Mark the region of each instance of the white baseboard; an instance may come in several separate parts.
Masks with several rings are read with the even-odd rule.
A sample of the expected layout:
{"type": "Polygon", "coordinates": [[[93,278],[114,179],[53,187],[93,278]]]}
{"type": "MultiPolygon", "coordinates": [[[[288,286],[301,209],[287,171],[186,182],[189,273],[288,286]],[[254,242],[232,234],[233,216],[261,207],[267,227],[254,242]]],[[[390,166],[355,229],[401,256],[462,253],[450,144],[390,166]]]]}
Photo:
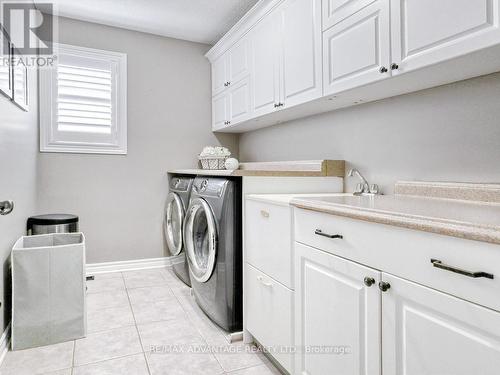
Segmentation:
{"type": "Polygon", "coordinates": [[[171,257],[154,258],[124,261],[98,263],[86,264],[86,271],[87,275],[92,275],[106,273],[120,272],[138,270],[160,268],[170,267],[174,263],[176,263],[181,256],[169,256],[171,257]]]}
{"type": "Polygon", "coordinates": [[[0,338],[0,365],[2,364],[9,349],[10,341],[10,336],[11,324],[9,323],[7,327],[3,333],[0,338]]]}

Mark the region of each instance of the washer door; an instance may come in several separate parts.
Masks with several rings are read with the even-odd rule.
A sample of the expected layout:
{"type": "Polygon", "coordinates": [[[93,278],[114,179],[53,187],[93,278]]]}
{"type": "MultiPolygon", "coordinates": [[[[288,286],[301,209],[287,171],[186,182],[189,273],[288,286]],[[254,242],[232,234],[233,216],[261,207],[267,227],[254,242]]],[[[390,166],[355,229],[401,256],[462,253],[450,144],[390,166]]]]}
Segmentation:
{"type": "Polygon", "coordinates": [[[168,194],[165,210],[164,230],[168,246],[172,255],[174,256],[178,255],[182,252],[183,244],[183,235],[182,231],[184,219],[184,211],[181,199],[177,194],[172,192],[168,194]]]}
{"type": "Polygon", "coordinates": [[[191,274],[197,282],[204,282],[209,280],[215,267],[217,246],[217,233],[215,220],[211,209],[207,202],[200,198],[196,198],[191,203],[188,209],[184,230],[184,234],[185,246],[191,274]]]}

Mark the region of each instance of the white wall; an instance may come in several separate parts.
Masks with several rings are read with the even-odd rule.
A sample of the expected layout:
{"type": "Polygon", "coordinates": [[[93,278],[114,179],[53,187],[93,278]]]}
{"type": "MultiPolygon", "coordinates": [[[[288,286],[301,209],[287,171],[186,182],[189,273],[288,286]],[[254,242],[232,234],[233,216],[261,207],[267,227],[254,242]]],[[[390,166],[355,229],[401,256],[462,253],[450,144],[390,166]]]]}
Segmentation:
{"type": "Polygon", "coordinates": [[[29,99],[30,105],[29,112],[24,112],[16,106],[8,99],[0,94],[0,201],[11,199],[15,201],[15,209],[10,215],[0,216],[0,301],[2,305],[0,309],[0,334],[10,320],[10,286],[9,259],[12,246],[17,239],[26,233],[26,219],[36,213],[38,148],[38,123],[37,78],[36,70],[29,70],[29,99]]]}
{"type": "Polygon", "coordinates": [[[211,132],[211,101],[210,66],[204,56],[209,46],[63,18],[59,18],[59,42],[94,48],[123,52],[128,54],[128,156],[114,156],[74,154],[41,154],[41,184],[40,199],[43,212],[66,212],[80,215],[81,230],[85,232],[88,241],[87,262],[91,263],[161,257],[167,255],[162,228],[164,203],[168,191],[166,170],[170,169],[195,167],[197,155],[205,145],[222,143],[237,154],[237,136],[215,136],[211,132]]]}
{"type": "MultiPolygon", "coordinates": [[[[384,193],[391,193],[395,182],[402,179],[417,180],[477,182],[500,182],[500,73],[498,73],[432,89],[349,108],[247,133],[240,137],[240,157],[242,161],[296,160],[330,158],[347,160],[349,167],[358,167],[370,182],[381,184],[384,193]]],[[[357,180],[347,179],[347,190],[352,191],[357,180]]]]}

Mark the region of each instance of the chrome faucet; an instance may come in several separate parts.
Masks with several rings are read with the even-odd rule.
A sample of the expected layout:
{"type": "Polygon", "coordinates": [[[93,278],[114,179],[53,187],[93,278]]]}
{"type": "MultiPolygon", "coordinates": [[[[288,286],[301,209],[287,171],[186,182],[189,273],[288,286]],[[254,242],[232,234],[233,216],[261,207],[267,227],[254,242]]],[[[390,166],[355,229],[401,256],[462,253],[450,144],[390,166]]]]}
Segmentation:
{"type": "Polygon", "coordinates": [[[352,177],[357,176],[361,181],[361,183],[358,183],[355,190],[354,195],[374,195],[379,194],[379,188],[377,184],[374,184],[370,185],[363,175],[358,171],[360,170],[353,168],[355,169],[351,169],[348,173],[348,177],[352,177]]]}

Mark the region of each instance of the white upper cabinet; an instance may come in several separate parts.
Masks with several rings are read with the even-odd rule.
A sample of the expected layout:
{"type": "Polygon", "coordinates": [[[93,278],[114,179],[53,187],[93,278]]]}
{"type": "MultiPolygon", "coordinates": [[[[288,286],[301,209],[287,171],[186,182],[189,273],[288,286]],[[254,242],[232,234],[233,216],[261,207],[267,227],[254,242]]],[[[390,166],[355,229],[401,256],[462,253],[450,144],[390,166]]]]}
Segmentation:
{"type": "Polygon", "coordinates": [[[417,375],[469,375],[473,374],[494,375],[499,374],[500,362],[500,314],[496,312],[434,290],[387,274],[382,274],[384,281],[390,283],[390,289],[383,294],[382,332],[383,360],[383,375],[413,374],[417,375]]]}
{"type": "Polygon", "coordinates": [[[284,2],[280,10],[282,18],[282,58],[280,62],[281,73],[280,100],[284,107],[289,107],[321,97],[322,93],[321,28],[321,0],[289,0],[284,2]]]}
{"type": "Polygon", "coordinates": [[[227,123],[229,118],[228,94],[224,92],[212,98],[212,129],[217,130],[222,128],[228,125],[227,123]]]}
{"type": "Polygon", "coordinates": [[[212,93],[214,96],[225,90],[227,86],[227,54],[223,54],[223,55],[216,59],[212,64],[212,93]]]}
{"type": "Polygon", "coordinates": [[[296,354],[296,374],[318,375],[333,374],[380,375],[381,359],[380,343],[381,339],[380,325],[381,319],[381,296],[377,284],[380,280],[380,272],[301,244],[296,243],[295,268],[296,285],[295,296],[295,343],[298,348],[315,348],[333,351],[329,353],[302,352],[296,354]]]}
{"type": "Polygon", "coordinates": [[[279,53],[278,49],[279,43],[279,34],[280,14],[275,11],[265,17],[252,31],[250,36],[251,54],[251,77],[253,97],[252,99],[253,113],[256,117],[263,114],[269,113],[275,109],[279,101],[279,85],[280,81],[278,64],[279,58],[279,53]]]}
{"type": "Polygon", "coordinates": [[[389,0],[378,0],[350,17],[332,27],[323,34],[323,63],[324,91],[325,95],[332,94],[387,78],[391,76],[390,69],[390,40],[389,17],[389,0]]]}
{"type": "Polygon", "coordinates": [[[500,39],[499,18],[500,13],[499,0],[391,0],[392,61],[400,66],[393,73],[399,74],[427,66],[472,52],[499,43],[500,39]]]}
{"type": "Polygon", "coordinates": [[[231,84],[229,92],[228,90],[229,109],[228,126],[236,123],[241,122],[249,118],[250,114],[250,96],[249,79],[248,77],[235,84],[231,84]]]}
{"type": "Polygon", "coordinates": [[[326,30],[363,8],[371,3],[375,2],[377,0],[323,0],[322,5],[322,10],[323,30],[326,30]]]}
{"type": "Polygon", "coordinates": [[[228,89],[239,81],[247,77],[249,73],[249,48],[248,39],[243,38],[226,52],[224,53],[213,62],[212,67],[212,91],[213,97],[223,91],[228,89]]]}
{"type": "Polygon", "coordinates": [[[232,126],[227,131],[242,132],[352,105],[416,91],[495,72],[500,71],[500,0],[261,0],[206,54],[212,64],[212,92],[214,98],[248,77],[249,113],[237,116],[231,121],[231,113],[225,117],[232,124],[246,122],[238,127],[232,126]],[[397,76],[407,74],[404,80],[397,76]]]}

